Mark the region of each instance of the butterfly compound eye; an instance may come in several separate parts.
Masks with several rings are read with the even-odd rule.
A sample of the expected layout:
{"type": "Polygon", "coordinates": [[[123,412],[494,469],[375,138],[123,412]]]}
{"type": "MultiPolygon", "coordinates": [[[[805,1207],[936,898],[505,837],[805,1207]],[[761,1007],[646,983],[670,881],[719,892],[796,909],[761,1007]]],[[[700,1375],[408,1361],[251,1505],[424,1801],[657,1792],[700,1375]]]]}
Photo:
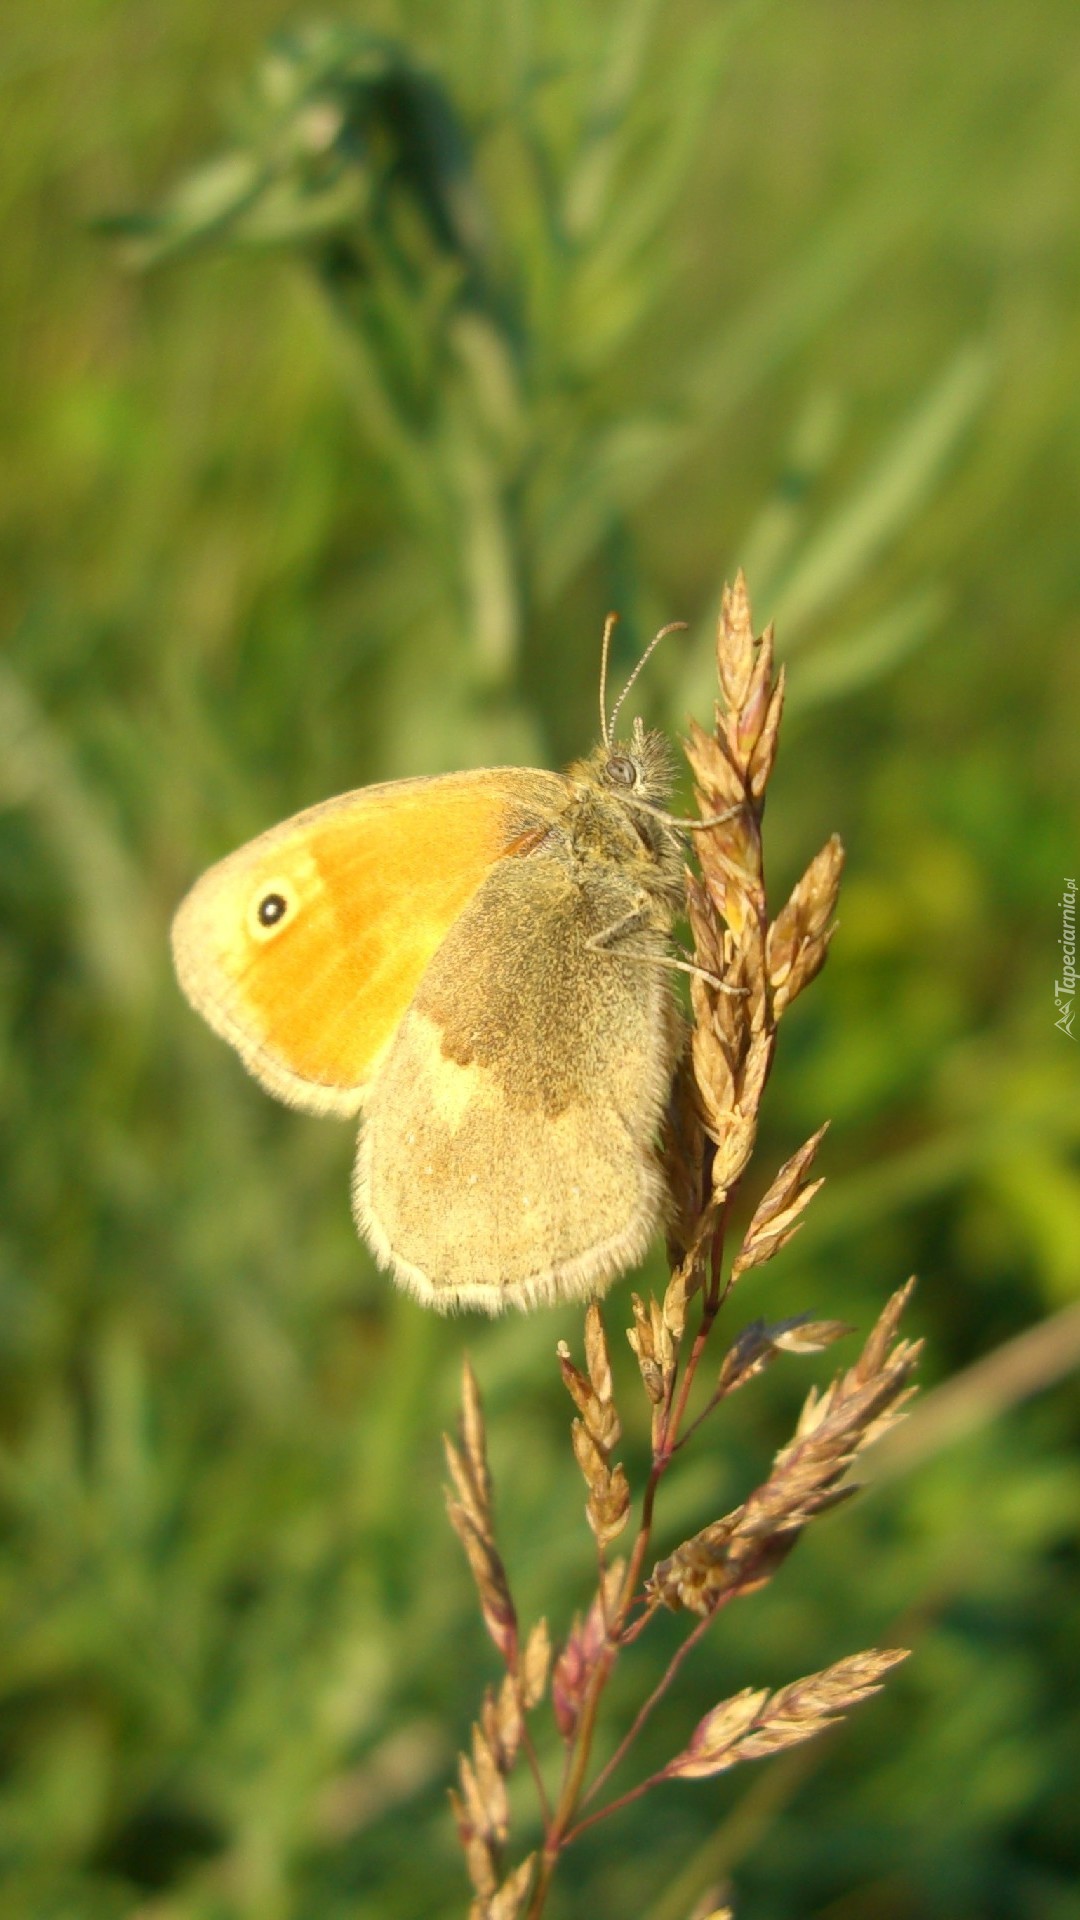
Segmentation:
{"type": "Polygon", "coordinates": [[[637,784],[637,772],[634,762],[629,756],[617,753],[609,756],[604,771],[606,780],[613,785],[631,788],[637,784]]]}
{"type": "Polygon", "coordinates": [[[295,891],[289,883],[275,878],[261,883],[248,908],[247,922],[249,932],[256,940],[263,941],[273,937],[294,914],[297,906],[295,891]]]}

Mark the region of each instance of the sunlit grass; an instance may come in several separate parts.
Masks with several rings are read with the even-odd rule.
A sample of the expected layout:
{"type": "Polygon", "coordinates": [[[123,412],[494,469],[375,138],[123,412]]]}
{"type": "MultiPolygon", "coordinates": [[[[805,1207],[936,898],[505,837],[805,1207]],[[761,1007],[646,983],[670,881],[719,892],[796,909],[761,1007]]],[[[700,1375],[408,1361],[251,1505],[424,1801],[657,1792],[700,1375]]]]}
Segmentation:
{"type": "MultiPolygon", "coordinates": [[[[381,8],[455,100],[494,237],[490,299],[463,330],[451,283],[406,312],[422,387],[431,336],[455,357],[453,381],[430,380],[428,423],[402,448],[381,360],[357,354],[358,316],[290,253],[211,250],[134,277],[90,225],[100,215],[160,206],[175,182],[251,129],[237,103],[279,14],[186,4],[13,11],[3,36],[1,604],[7,640],[0,687],[0,1074],[6,1130],[0,1269],[3,1674],[0,1917],[266,1920],[461,1913],[455,1846],[442,1791],[486,1661],[436,1487],[437,1433],[451,1421],[463,1338],[483,1375],[495,1476],[516,1488],[503,1539],[528,1615],[584,1603],[588,1571],[553,1519],[574,1496],[550,1362],[562,1315],[441,1327],[375,1277],[348,1221],[349,1130],[276,1111],[178,1004],[164,938],[173,905],[203,864],[293,808],[374,776],[511,758],[559,761],[590,743],[602,615],[619,606],[624,660],[662,618],[694,623],[640,689],[654,720],[708,719],[707,645],[722,577],[747,563],[758,611],[793,641],[792,720],[770,831],[778,894],[835,825],[850,849],[849,879],[829,969],[791,1024],[763,1149],[778,1161],[833,1111],[818,1214],[746,1315],[829,1311],[868,1327],[895,1275],[918,1267],[929,1379],[952,1373],[1070,1297],[1079,1212],[1075,1062],[1053,1025],[1054,905],[1073,866],[1077,452],[1076,19],[1064,0],[997,9],[878,6],[853,30],[846,8],[381,8]]],[[[1065,1399],[1047,1396],[831,1521],[692,1682],[714,1701],[755,1670],[786,1678],[907,1625],[918,1653],[887,1700],[740,1825],[735,1788],[673,1791],[663,1828],[584,1843],[566,1909],[613,1920],[634,1905],[645,1851],[682,1863],[680,1920],[713,1874],[735,1870],[749,1915],[1025,1912],[1065,1920],[1075,1844],[1067,1699],[1076,1638],[1074,1440],[1065,1399]]],[[[686,1498],[733,1499],[763,1461],[796,1391],[770,1375],[750,1424],[724,1430],[686,1498]]]]}

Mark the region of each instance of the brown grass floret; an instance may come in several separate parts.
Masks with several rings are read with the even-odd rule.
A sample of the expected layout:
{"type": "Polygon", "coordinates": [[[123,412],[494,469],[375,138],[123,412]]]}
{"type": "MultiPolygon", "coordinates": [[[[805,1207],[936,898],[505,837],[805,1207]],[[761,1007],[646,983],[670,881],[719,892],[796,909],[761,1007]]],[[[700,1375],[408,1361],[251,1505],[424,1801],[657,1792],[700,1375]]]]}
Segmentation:
{"type": "MultiPolygon", "coordinates": [[[[661,1298],[632,1295],[629,1338],[649,1410],[652,1458],[640,1495],[636,1528],[623,1556],[611,1561],[607,1551],[631,1523],[632,1493],[625,1467],[613,1457],[622,1431],[601,1307],[585,1309],[582,1367],[560,1342],[558,1364],[575,1409],[570,1440],[586,1489],[585,1513],[598,1552],[596,1593],[551,1660],[546,1624],[535,1627],[521,1650],[507,1574],[497,1548],[480,1397],[467,1361],[460,1446],[447,1442],[450,1517],[466,1549],[486,1625],[507,1669],[499,1688],[486,1694],[452,1801],[474,1894],[469,1920],[541,1920],[557,1863],[581,1832],[669,1780],[709,1777],[808,1740],[876,1691],[904,1651],[868,1649],[774,1691],[749,1686],[710,1710],[666,1765],[609,1799],[604,1791],[697,1642],[726,1604],[767,1584],[811,1522],[852,1495],[849,1469],[902,1416],[920,1347],[898,1333],[913,1282],[892,1295],[854,1364],[806,1398],[793,1436],[776,1454],[767,1478],[730,1512],[709,1521],[662,1559],[649,1565],[657,1497],[672,1462],[714,1410],[779,1358],[821,1352],[852,1331],[840,1321],[808,1315],[746,1325],[714,1362],[713,1386],[691,1418],[689,1405],[721,1309],[736,1283],[777,1256],[797,1232],[823,1180],[813,1173],[824,1125],[769,1179],[732,1256],[724,1252],[731,1200],[749,1172],[780,1019],[825,963],[844,854],[835,836],[816,855],[773,920],[768,913],[761,828],[765,791],[776,757],[784,694],[783,672],[774,672],[772,630],[756,637],[742,576],[723,596],[716,640],[721,699],[712,734],[694,726],[685,745],[703,826],[692,835],[699,870],[686,875],[687,914],[694,942],[690,1039],[675,1077],[662,1146],[667,1191],[670,1276],[661,1298]],[[661,1610],[684,1614],[694,1623],[608,1760],[590,1779],[593,1735],[611,1671],[661,1610]],[[539,1847],[509,1871],[503,1858],[511,1836],[506,1780],[523,1751],[534,1776],[543,1836],[539,1847]],[[552,1714],[562,1747],[561,1777],[549,1794],[528,1721],[545,1696],[550,1665],[552,1714]]],[[[730,1917],[715,1888],[694,1911],[699,1920],[730,1917]]]]}

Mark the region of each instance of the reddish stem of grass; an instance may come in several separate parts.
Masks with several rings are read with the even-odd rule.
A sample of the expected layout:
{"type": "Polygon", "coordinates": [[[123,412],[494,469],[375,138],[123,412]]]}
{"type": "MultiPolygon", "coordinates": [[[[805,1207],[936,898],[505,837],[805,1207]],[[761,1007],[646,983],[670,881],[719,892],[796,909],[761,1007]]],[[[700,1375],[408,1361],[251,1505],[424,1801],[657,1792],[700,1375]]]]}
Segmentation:
{"type": "MultiPolygon", "coordinates": [[[[618,1605],[588,1686],[569,1753],[555,1811],[548,1822],[537,1877],[525,1920],[541,1920],[558,1857],[577,1833],[644,1792],[644,1785],[573,1826],[573,1816],[581,1801],[601,1699],[622,1645],[625,1627],[649,1549],[657,1491],[678,1445],[678,1435],[698,1368],[723,1297],[721,1278],[726,1205],[711,1240],[709,1270],[701,1318],[681,1380],[675,1374],[671,1388],[672,1407],[664,1422],[643,1497],[641,1516],[618,1605]]],[[[614,1759],[620,1760],[709,1621],[709,1615],[696,1627],[675,1655],[664,1677],[642,1710],[614,1759]]],[[[615,1765],[610,1762],[586,1797],[586,1803],[615,1765]]]]}

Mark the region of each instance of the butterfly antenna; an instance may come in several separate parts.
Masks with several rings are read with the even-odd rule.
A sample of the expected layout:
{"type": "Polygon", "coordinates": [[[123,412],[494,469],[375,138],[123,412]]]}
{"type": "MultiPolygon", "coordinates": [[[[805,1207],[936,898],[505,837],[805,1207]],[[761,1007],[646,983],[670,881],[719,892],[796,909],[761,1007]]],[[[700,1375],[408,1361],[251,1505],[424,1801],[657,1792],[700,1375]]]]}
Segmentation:
{"type": "Polygon", "coordinates": [[[620,710],[629,693],[650,657],[663,639],[675,631],[687,631],[687,622],[678,621],[670,623],[659,630],[649,643],[633,670],[617,700],[605,733],[605,745],[609,745],[614,733],[615,723],[620,710]]]}
{"type": "Polygon", "coordinates": [[[619,617],[617,613],[611,612],[606,618],[603,632],[599,695],[602,742],[605,748],[610,748],[611,737],[606,714],[606,691],[611,639],[619,617]]]}

